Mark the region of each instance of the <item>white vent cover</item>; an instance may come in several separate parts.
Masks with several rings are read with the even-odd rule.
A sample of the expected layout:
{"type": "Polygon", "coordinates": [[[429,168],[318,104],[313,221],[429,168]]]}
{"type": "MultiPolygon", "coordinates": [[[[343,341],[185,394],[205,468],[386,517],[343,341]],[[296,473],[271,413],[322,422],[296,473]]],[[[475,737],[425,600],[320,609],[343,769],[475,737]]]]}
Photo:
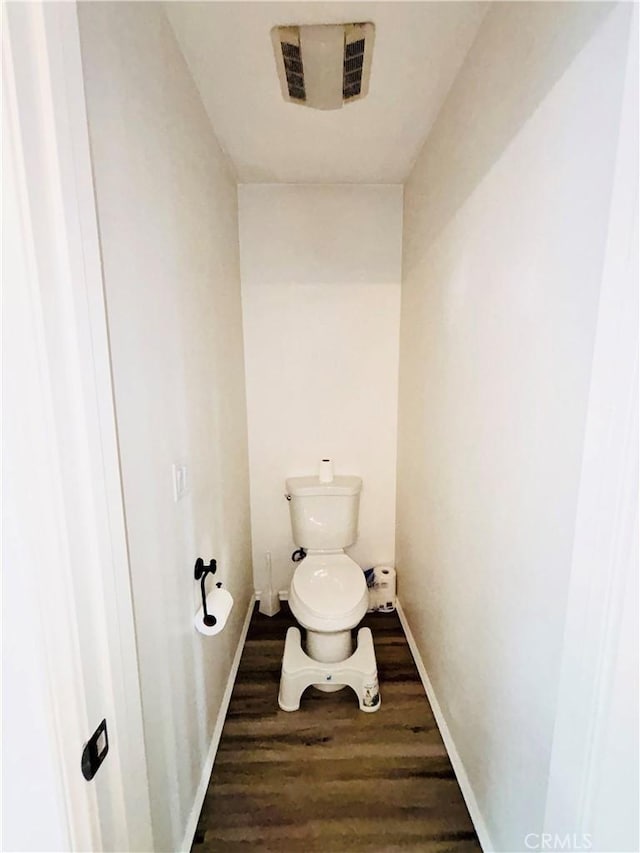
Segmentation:
{"type": "Polygon", "coordinates": [[[350,24],[274,27],[271,32],[277,68],[283,97],[288,101],[323,110],[340,109],[344,104],[363,98],[368,92],[375,27],[373,23],[354,23],[350,24]]]}

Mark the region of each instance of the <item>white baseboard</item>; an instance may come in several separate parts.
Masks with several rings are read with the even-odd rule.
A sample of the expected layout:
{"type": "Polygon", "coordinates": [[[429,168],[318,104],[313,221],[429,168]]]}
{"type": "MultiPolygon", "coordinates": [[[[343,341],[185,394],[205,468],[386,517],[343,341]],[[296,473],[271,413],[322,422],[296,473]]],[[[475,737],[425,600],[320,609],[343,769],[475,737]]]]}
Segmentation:
{"type": "MultiPolygon", "coordinates": [[[[280,601],[287,601],[289,596],[289,589],[285,589],[278,592],[278,597],[280,601]]],[[[260,601],[262,592],[261,590],[255,590],[254,595],[255,601],[260,601]]]]}
{"type": "Polygon", "coordinates": [[[397,612],[429,702],[433,711],[438,727],[448,753],[453,769],[479,840],[482,850],[486,853],[495,850],[490,837],[461,758],[459,754],[437,699],[425,666],[400,601],[396,600],[397,612]]]}
{"type": "Polygon", "coordinates": [[[180,848],[181,853],[188,853],[191,849],[202,807],[208,786],[228,709],[244,646],[256,599],[252,595],[247,611],[238,642],[213,731],[209,749],[195,797],[193,806],[188,819],[184,839],[180,848]]]}

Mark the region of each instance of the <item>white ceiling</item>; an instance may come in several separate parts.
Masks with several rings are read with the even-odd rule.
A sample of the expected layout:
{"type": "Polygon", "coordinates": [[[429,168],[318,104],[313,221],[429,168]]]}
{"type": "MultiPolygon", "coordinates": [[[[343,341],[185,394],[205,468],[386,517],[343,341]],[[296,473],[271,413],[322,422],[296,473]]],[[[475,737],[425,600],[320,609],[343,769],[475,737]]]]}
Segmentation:
{"type": "Polygon", "coordinates": [[[477,31],[487,4],[472,2],[167,2],[166,9],[220,143],[235,164],[240,182],[361,183],[400,183],[405,180],[477,31]],[[270,36],[273,25],[347,22],[352,21],[374,21],[376,31],[369,96],[335,111],[323,112],[283,101],[280,90],[270,36]]]}

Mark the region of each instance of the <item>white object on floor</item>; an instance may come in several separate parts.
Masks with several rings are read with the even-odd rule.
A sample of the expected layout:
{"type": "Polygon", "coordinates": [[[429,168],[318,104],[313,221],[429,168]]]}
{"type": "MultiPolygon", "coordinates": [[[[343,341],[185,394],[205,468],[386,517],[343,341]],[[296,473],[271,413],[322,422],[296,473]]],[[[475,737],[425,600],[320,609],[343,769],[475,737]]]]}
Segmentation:
{"type": "Polygon", "coordinates": [[[265,552],[266,574],[266,587],[261,591],[259,606],[259,612],[264,615],[271,617],[277,613],[280,609],[279,597],[277,591],[274,591],[272,581],[272,569],[271,556],[270,552],[265,552]]]}
{"type": "Polygon", "coordinates": [[[396,604],[396,572],[393,567],[383,566],[376,566],[373,571],[373,583],[369,590],[369,611],[391,612],[395,610],[396,604]]]}
{"type": "Polygon", "coordinates": [[[216,617],[216,623],[212,626],[208,626],[204,624],[204,612],[202,606],[198,611],[194,619],[194,624],[197,630],[202,634],[206,636],[212,636],[221,632],[225,625],[233,605],[233,596],[225,589],[217,587],[207,595],[206,601],[208,614],[216,617]]]}
{"type": "Polygon", "coordinates": [[[287,630],[278,703],[281,709],[288,712],[298,710],[300,705],[300,699],[305,689],[311,685],[337,687],[349,686],[354,690],[358,698],[360,710],[367,712],[377,711],[380,706],[380,698],[375,653],[370,628],[362,628],[358,631],[356,651],[345,660],[325,663],[313,659],[304,652],[301,646],[301,634],[298,628],[292,627],[287,630]]]}

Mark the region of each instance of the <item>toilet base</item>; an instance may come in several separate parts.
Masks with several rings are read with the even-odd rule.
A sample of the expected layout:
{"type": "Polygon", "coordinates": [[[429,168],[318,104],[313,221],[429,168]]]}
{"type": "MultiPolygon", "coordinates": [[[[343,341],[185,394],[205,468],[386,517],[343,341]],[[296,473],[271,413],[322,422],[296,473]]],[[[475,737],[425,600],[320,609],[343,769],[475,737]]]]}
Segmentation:
{"type": "Polygon", "coordinates": [[[301,696],[305,689],[311,685],[348,686],[354,690],[358,698],[360,710],[370,713],[379,710],[380,700],[375,654],[372,635],[369,628],[362,628],[358,631],[356,651],[345,660],[332,662],[322,662],[311,658],[302,650],[300,629],[291,626],[287,632],[284,651],[278,704],[281,709],[289,712],[299,709],[301,696]]]}
{"type": "MultiPolygon", "coordinates": [[[[306,630],[306,651],[309,658],[316,662],[323,663],[333,663],[347,660],[353,654],[353,642],[350,630],[329,633],[306,630]]],[[[343,689],[347,685],[327,683],[323,682],[312,685],[323,692],[336,692],[343,689]]]]}

